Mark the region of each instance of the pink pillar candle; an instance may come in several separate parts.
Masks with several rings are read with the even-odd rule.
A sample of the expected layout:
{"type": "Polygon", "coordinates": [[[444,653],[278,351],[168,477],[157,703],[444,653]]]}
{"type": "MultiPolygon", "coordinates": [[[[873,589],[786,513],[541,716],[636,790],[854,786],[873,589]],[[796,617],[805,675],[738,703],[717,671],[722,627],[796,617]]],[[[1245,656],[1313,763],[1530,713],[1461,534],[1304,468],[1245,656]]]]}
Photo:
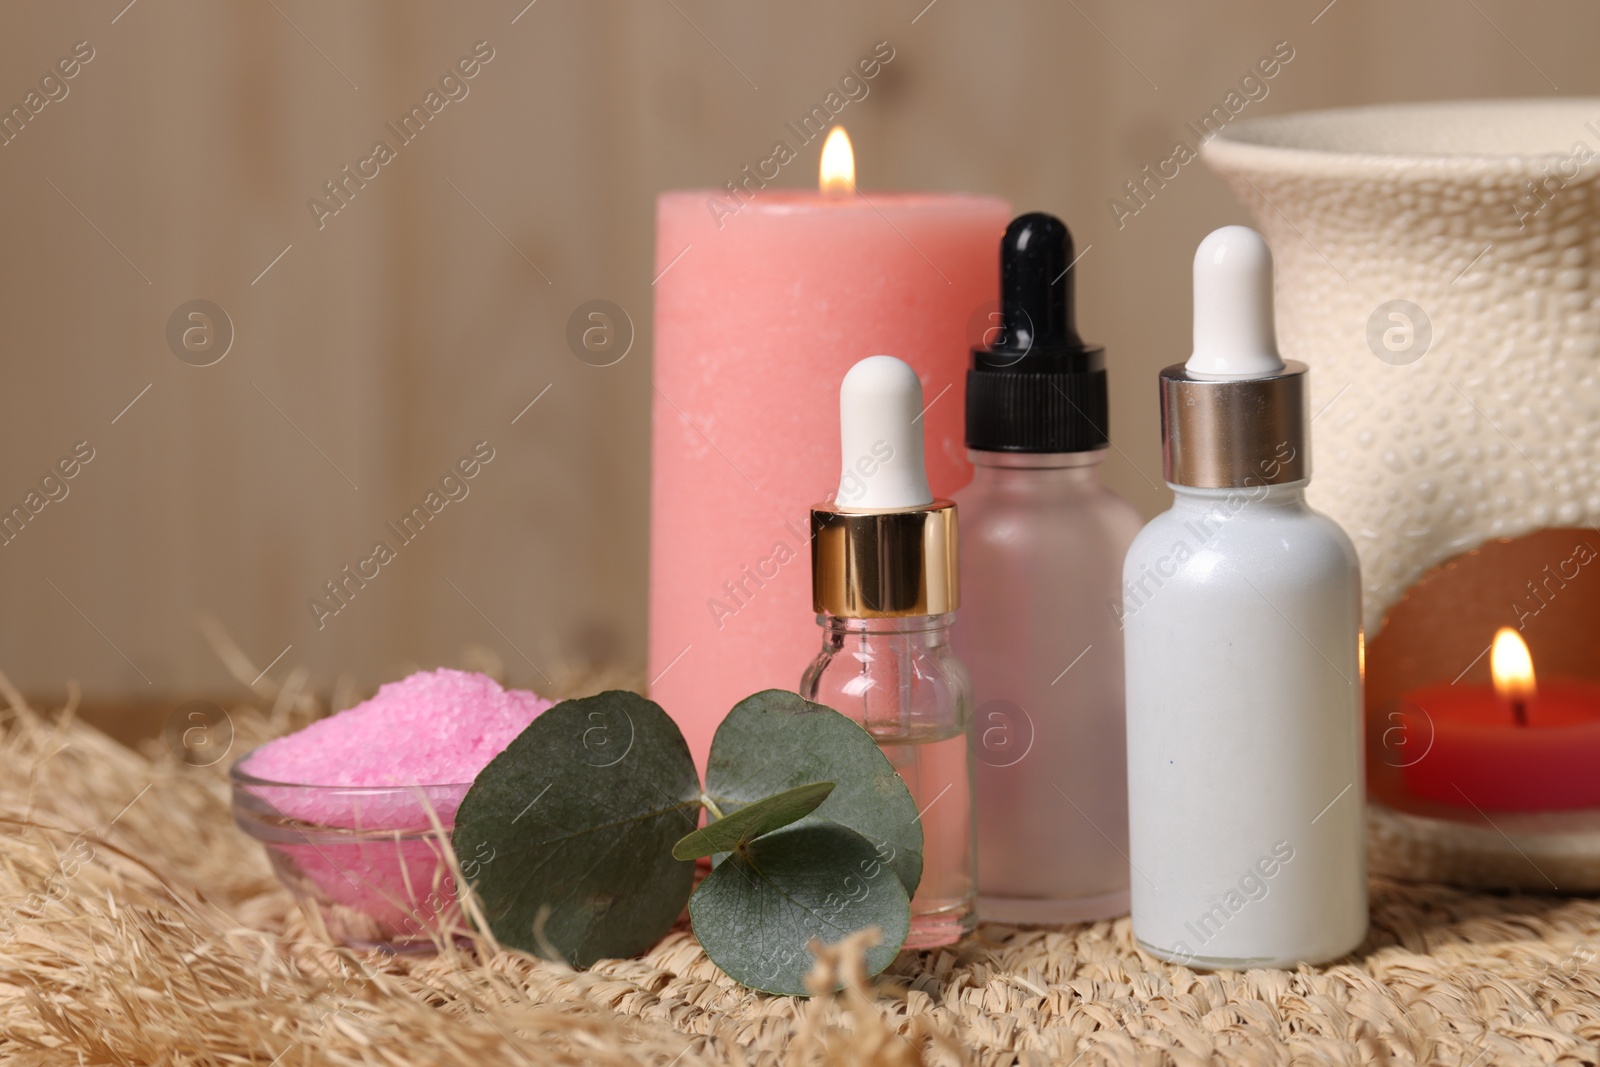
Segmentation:
{"type": "Polygon", "coordinates": [[[840,479],[838,388],[845,371],[865,356],[888,353],[911,363],[923,382],[928,475],[935,494],[946,497],[971,477],[963,446],[964,386],[974,321],[981,323],[998,298],[997,242],[1012,213],[1006,200],[990,197],[932,194],[761,192],[733,213],[720,190],[664,192],[658,202],[655,293],[653,466],[649,646],[650,695],[681,725],[698,765],[704,766],[714,728],[739,699],[766,688],[794,689],[820,642],[810,598],[808,508],[832,494],[840,479]]]}

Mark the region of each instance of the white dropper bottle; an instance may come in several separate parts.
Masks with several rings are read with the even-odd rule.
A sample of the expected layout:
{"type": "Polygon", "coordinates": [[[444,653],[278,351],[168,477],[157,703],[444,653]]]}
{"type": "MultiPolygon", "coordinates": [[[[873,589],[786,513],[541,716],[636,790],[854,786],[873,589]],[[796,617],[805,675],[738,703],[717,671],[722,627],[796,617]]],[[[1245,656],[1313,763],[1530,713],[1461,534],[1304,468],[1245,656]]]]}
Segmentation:
{"type": "Polygon", "coordinates": [[[860,361],[845,375],[840,394],[842,477],[834,501],[816,505],[811,512],[813,596],[823,647],[802,675],[799,694],[853,718],[867,729],[905,782],[922,814],[923,849],[906,948],[925,948],[954,942],[974,927],[976,846],[972,816],[972,762],[968,739],[972,700],[966,671],[950,650],[949,633],[959,600],[956,505],[932,496],[924,469],[921,384],[913,368],[899,359],[879,354],[860,361]]]}
{"type": "Polygon", "coordinates": [[[1279,357],[1273,330],[1271,256],[1265,241],[1248,227],[1230,226],[1211,233],[1200,245],[1194,260],[1194,351],[1189,361],[1161,372],[1164,465],[1175,503],[1139,532],[1123,567],[1132,921],[1139,945],[1157,956],[1198,967],[1288,966],[1337,958],[1358,946],[1367,928],[1363,762],[1361,745],[1360,582],[1355,550],[1338,525],[1305,505],[1304,490],[1310,475],[1307,367],[1279,357]]]}

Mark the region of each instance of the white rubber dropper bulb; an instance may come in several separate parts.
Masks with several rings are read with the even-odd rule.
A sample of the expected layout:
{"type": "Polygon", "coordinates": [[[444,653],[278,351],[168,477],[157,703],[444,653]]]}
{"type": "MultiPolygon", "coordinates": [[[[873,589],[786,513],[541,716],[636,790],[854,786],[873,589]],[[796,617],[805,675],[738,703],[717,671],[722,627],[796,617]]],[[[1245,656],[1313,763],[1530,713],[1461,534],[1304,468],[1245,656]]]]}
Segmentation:
{"type": "Polygon", "coordinates": [[[921,383],[915,371],[905,362],[889,355],[875,355],[857,362],[844,377],[840,390],[840,417],[842,452],[841,480],[835,502],[839,509],[850,512],[874,512],[930,505],[934,501],[925,473],[921,383]]]}
{"type": "Polygon", "coordinates": [[[1185,366],[1190,375],[1243,380],[1282,372],[1285,366],[1276,344],[1273,305],[1272,255],[1263,237],[1249,227],[1235,225],[1219,228],[1207,236],[1198,246],[1193,263],[1193,352],[1185,366]]]}

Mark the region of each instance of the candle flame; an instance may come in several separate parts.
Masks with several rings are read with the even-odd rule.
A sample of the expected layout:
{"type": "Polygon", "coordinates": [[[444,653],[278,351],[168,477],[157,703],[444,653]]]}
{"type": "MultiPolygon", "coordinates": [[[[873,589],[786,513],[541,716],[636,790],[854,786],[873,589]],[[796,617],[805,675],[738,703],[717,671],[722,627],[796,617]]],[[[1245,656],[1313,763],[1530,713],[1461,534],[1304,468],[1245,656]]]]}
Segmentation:
{"type": "Polygon", "coordinates": [[[1501,699],[1515,703],[1529,701],[1535,693],[1535,676],[1530,652],[1527,645],[1515,629],[1503,627],[1496,632],[1490,655],[1490,664],[1495,692],[1501,699]]]}
{"type": "Polygon", "coordinates": [[[855,165],[853,151],[849,137],[842,126],[834,126],[826,138],[821,154],[819,173],[819,189],[826,196],[842,196],[851,193],[855,186],[855,165]]]}

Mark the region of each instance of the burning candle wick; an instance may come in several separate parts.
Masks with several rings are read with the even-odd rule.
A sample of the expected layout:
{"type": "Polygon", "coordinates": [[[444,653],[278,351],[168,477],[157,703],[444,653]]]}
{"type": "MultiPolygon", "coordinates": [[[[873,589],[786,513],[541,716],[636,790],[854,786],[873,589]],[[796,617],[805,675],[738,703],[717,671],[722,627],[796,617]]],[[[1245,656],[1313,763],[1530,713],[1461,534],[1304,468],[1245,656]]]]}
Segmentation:
{"type": "Polygon", "coordinates": [[[855,165],[852,145],[843,127],[835,125],[824,142],[819,165],[819,190],[826,198],[837,199],[851,195],[855,188],[855,165]]]}
{"type": "Polygon", "coordinates": [[[1527,705],[1534,694],[1535,676],[1530,651],[1518,632],[1509,627],[1502,627],[1497,631],[1491,646],[1491,674],[1495,690],[1501,699],[1510,704],[1515,724],[1519,727],[1528,726],[1527,705]]]}

